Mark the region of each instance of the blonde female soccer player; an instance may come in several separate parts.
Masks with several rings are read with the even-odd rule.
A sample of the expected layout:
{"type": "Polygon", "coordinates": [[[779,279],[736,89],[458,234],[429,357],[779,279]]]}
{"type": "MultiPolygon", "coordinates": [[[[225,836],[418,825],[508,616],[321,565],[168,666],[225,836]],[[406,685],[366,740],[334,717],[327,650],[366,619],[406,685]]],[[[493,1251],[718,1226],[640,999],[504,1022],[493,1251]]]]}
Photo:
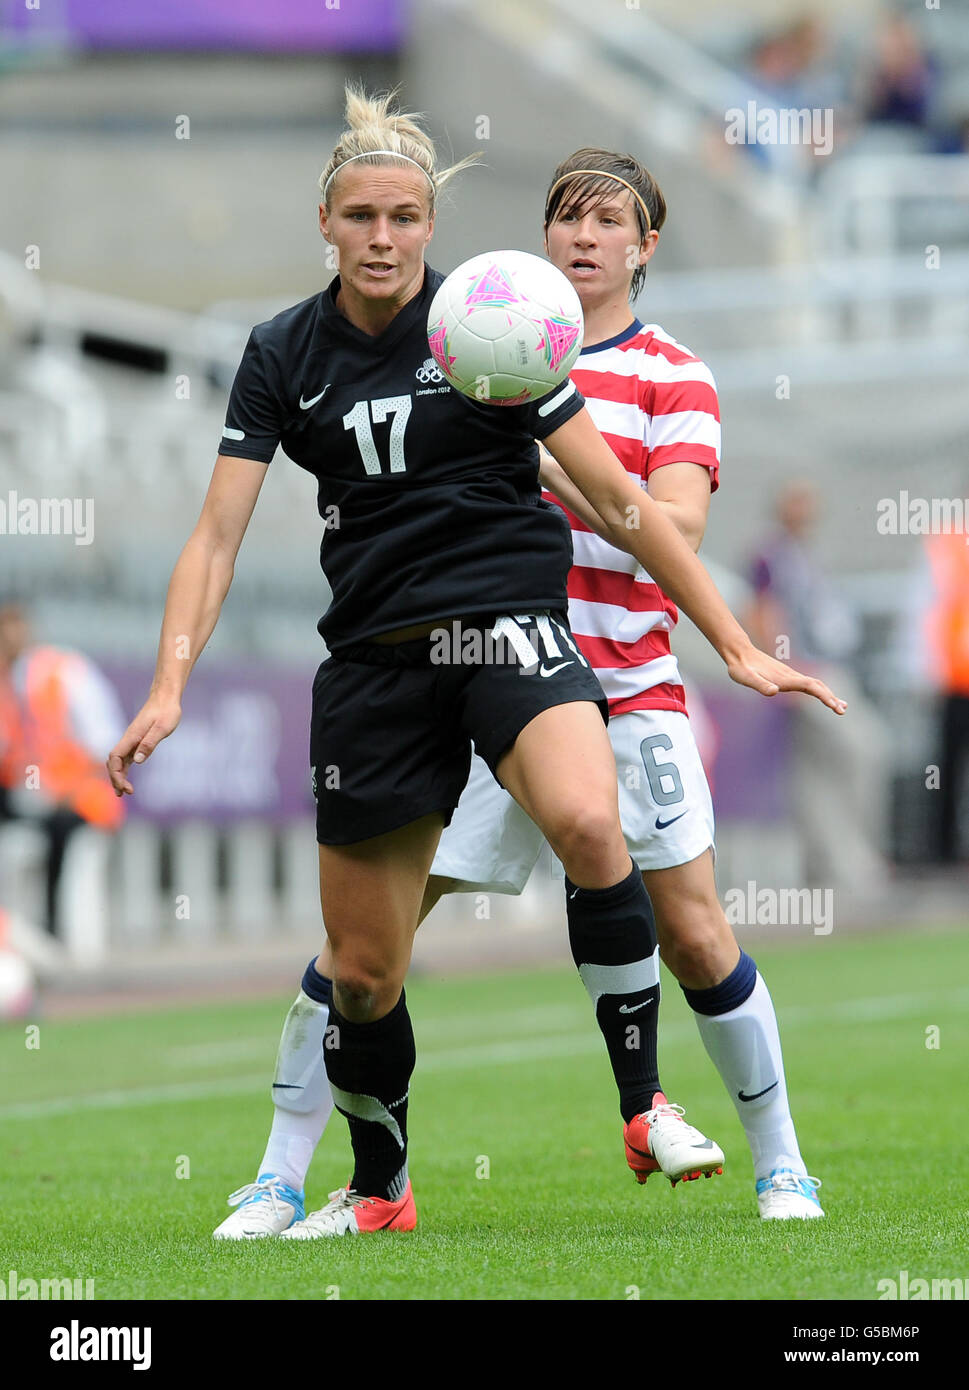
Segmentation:
{"type": "MultiPolygon", "coordinates": [[[[389,101],[348,92],[347,128],[321,177],[320,230],[339,250],[340,274],[328,288],[254,329],[232,389],[220,453],[199,522],[176,565],[167,599],[155,679],[148,699],[107,761],[118,794],[134,791],[127,772],[176,727],[190,662],[178,659],[186,638],[194,662],[215,625],[266,468],[278,445],[318,478],[320,515],[336,505],[341,525],[327,532],[320,557],[334,597],[319,626],[331,652],[314,679],[310,758],[314,768],[339,767],[339,786],[320,787],[317,810],[321,901],[333,963],[325,1067],[330,1090],[349,1127],[355,1167],[350,1181],[314,1219],[314,1236],[414,1228],[416,1211],[407,1169],[407,1096],[416,1054],[403,986],[430,865],[468,776],[471,738],[491,770],[545,834],[565,867],[570,943],[612,1061],[628,1143],[674,1180],[719,1168],[723,1154],[666,1103],[654,1057],[659,981],[655,931],[647,894],[623,841],[603,693],[567,625],[568,527],[539,494],[537,436],[607,524],[655,574],[721,654],[733,678],[765,694],[800,689],[843,711],[830,690],[754,649],[675,526],[626,474],[596,429],[571,381],[539,403],[504,409],[469,400],[447,387],[432,394],[415,390],[427,357],[426,310],[443,277],[424,265],[438,189],[454,170],[436,174],[433,145],[412,117],[389,113],[389,101]],[[480,633],[482,651],[505,645],[507,660],[474,666],[433,664],[433,631],[454,620],[480,633]],[[523,679],[524,649],[541,654],[538,671],[523,679]],[[639,1048],[627,1047],[630,1012],[637,1014],[639,1048]],[[630,506],[639,510],[639,529],[626,528],[630,506]]],[[[245,1209],[290,1207],[289,1220],[302,1215],[301,1193],[264,1171],[245,1209]]]]}

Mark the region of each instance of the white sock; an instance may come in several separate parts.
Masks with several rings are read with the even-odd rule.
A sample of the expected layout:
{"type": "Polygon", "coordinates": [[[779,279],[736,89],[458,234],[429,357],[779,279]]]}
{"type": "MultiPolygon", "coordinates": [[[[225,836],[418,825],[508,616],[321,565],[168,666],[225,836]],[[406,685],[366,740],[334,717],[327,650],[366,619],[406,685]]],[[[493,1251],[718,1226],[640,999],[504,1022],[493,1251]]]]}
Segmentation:
{"type": "Polygon", "coordinates": [[[765,983],[758,971],[753,991],[743,1003],[731,1011],[718,1015],[694,1013],[701,1037],[733,1100],[752,1151],[756,1179],[765,1178],[775,1167],[788,1167],[799,1173],[807,1173],[800,1153],[788,1102],[781,1049],[774,1007],[765,983]]]}
{"type": "Polygon", "coordinates": [[[311,998],[301,989],[287,1016],[281,1035],[272,1092],[274,1115],[267,1146],[258,1173],[273,1172],[298,1191],[303,1189],[307,1170],[333,1109],[333,1101],[323,1059],[323,1042],[329,1014],[328,1006],[311,998]]]}

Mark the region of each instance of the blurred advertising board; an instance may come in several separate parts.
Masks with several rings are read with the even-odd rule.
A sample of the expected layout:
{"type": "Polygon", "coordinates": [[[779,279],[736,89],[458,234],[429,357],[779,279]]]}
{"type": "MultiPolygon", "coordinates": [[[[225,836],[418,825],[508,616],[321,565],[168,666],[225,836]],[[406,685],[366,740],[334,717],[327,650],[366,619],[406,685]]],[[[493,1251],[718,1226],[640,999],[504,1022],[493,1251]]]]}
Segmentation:
{"type": "Polygon", "coordinates": [[[283,5],[261,0],[41,0],[32,5],[24,0],[0,0],[0,42],[99,50],[249,50],[287,53],[341,51],[394,52],[403,44],[408,0],[287,0],[283,5]]]}
{"type": "MultiPolygon", "coordinates": [[[[170,825],[191,817],[223,824],[254,817],[282,823],[313,813],[309,759],[309,719],[314,666],[301,670],[203,662],[193,673],[183,701],[182,723],[145,765],[133,769],[136,795],[127,802],[133,815],[170,825]]],[[[715,729],[714,751],[706,756],[718,818],[767,823],[783,820],[789,812],[789,711],[779,702],[760,699],[748,691],[719,688],[703,691],[704,704],[715,729]]],[[[140,708],[151,684],[152,667],[104,664],[102,668],[115,685],[129,719],[140,708]]]]}

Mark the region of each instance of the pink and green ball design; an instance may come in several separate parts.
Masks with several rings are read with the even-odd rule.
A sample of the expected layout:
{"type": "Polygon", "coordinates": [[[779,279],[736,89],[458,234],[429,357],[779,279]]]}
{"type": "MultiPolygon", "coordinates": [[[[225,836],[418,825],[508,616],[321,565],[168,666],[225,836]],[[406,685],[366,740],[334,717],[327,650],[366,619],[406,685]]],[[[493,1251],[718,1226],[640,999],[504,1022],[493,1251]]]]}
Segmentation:
{"type": "Polygon", "coordinates": [[[472,282],[472,287],[466,294],[465,303],[469,311],[479,307],[500,308],[508,308],[521,302],[521,298],[508,277],[497,264],[493,264],[472,282]]]}
{"type": "Polygon", "coordinates": [[[449,354],[447,340],[447,326],[442,320],[428,333],[428,341],[430,350],[438,365],[447,374],[456,359],[449,354]]]}
{"type": "MultiPolygon", "coordinates": [[[[479,307],[506,308],[522,304],[522,299],[507,276],[498,264],[493,264],[473,282],[465,301],[469,311],[479,307]]],[[[558,316],[543,319],[545,334],[544,350],[546,360],[553,371],[557,369],[574,344],[579,332],[578,327],[567,319],[558,316]]]]}
{"type": "Polygon", "coordinates": [[[544,318],[545,337],[545,355],[551,369],[555,371],[573,347],[579,335],[579,327],[570,320],[558,317],[544,318]]]}

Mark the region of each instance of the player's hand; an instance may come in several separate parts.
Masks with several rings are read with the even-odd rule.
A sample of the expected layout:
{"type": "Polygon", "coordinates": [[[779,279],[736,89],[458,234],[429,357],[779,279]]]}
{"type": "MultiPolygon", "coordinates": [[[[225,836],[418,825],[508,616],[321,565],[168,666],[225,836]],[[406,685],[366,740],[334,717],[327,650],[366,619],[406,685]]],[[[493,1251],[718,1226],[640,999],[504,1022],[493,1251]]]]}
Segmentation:
{"type": "Polygon", "coordinates": [[[795,691],[809,695],[819,700],[837,714],[842,715],[847,707],[846,702],[836,697],[822,680],[802,674],[749,644],[727,659],[727,670],[732,680],[770,697],[782,691],[795,691]]]}
{"type": "Polygon", "coordinates": [[[109,755],[106,764],[111,783],[118,797],[133,794],[134,789],[126,774],[132,762],[141,763],[149,757],[159,742],[173,732],[181,719],[181,706],[176,700],[155,697],[148,700],[109,755]]]}

